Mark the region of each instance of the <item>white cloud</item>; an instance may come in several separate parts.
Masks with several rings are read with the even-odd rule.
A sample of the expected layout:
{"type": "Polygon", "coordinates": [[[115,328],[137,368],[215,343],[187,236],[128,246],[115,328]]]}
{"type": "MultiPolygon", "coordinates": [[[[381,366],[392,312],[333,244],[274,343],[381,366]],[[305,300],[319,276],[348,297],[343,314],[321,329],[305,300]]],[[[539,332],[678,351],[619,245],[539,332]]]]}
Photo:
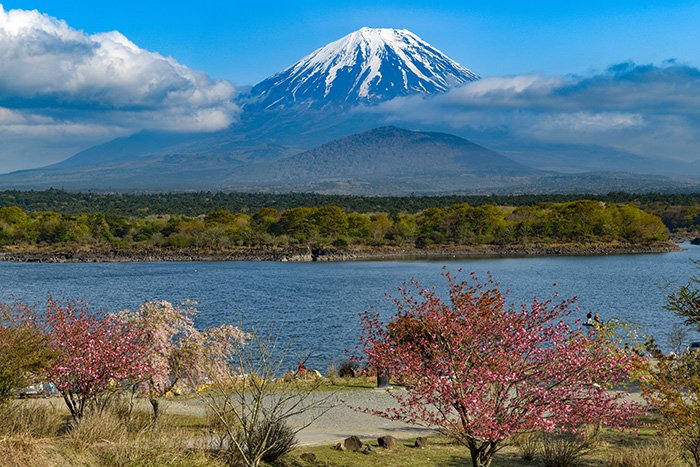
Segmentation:
{"type": "Polygon", "coordinates": [[[107,138],[145,129],[177,131],[213,131],[225,128],[234,121],[240,110],[232,101],[235,90],[229,82],[210,78],[206,74],[192,70],[171,58],[140,48],[117,31],[91,34],[71,28],[66,22],[32,10],[6,10],[0,4],[0,137],[13,135],[19,138],[24,130],[29,138],[39,133],[54,138],[80,137],[83,130],[86,145],[94,143],[97,134],[107,138]]]}
{"type": "Polygon", "coordinates": [[[646,155],[693,160],[700,159],[700,69],[670,61],[659,66],[628,63],[618,64],[601,73],[585,76],[545,77],[535,75],[485,78],[454,89],[443,95],[430,98],[416,96],[399,98],[365,111],[378,112],[394,123],[413,122],[422,126],[447,127],[492,146],[513,148],[521,144],[544,143],[605,145],[646,155]]]}

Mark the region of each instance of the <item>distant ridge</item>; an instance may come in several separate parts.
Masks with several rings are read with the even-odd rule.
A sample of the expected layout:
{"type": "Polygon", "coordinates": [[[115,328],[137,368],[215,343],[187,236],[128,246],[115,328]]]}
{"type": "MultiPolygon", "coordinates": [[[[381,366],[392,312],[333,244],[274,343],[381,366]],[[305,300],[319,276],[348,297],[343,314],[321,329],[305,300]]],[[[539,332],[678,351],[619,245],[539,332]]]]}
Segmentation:
{"type": "Polygon", "coordinates": [[[500,176],[520,176],[533,174],[533,170],[502,155],[457,136],[444,133],[411,131],[391,126],[385,126],[335,140],[305,152],[284,159],[240,168],[233,180],[257,180],[295,182],[354,179],[373,180],[435,177],[457,177],[465,175],[500,176]]]}

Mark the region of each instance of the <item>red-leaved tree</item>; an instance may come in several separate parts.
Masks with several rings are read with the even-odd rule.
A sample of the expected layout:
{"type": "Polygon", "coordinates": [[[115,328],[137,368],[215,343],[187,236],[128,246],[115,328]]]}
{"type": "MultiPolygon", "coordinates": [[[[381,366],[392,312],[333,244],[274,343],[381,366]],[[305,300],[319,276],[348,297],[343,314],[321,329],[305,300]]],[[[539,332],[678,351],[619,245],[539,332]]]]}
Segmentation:
{"type": "Polygon", "coordinates": [[[90,312],[85,304],[77,302],[69,302],[62,304],[53,299],[48,299],[45,317],[46,332],[56,356],[48,371],[48,377],[62,394],[73,418],[77,421],[81,419],[88,404],[96,401],[98,396],[106,389],[125,380],[138,382],[150,369],[147,355],[148,349],[144,344],[142,331],[137,327],[130,325],[115,315],[98,312],[90,312]]]}
{"type": "Polygon", "coordinates": [[[398,402],[397,408],[369,412],[389,418],[438,427],[469,448],[474,467],[489,466],[494,455],[507,439],[517,433],[535,430],[576,432],[583,424],[594,423],[620,427],[645,411],[641,405],[626,402],[624,393],[610,390],[612,385],[627,382],[630,373],[644,359],[620,346],[617,340],[604,331],[572,329],[563,318],[570,314],[572,299],[558,303],[534,299],[532,305],[515,308],[507,306],[504,296],[492,280],[481,284],[475,277],[459,282],[448,273],[444,273],[448,286],[448,299],[444,301],[434,288],[426,289],[413,280],[395,301],[398,312],[385,324],[375,312],[363,315],[363,347],[370,366],[387,370],[398,383],[406,387],[406,391],[391,392],[398,402]]]}

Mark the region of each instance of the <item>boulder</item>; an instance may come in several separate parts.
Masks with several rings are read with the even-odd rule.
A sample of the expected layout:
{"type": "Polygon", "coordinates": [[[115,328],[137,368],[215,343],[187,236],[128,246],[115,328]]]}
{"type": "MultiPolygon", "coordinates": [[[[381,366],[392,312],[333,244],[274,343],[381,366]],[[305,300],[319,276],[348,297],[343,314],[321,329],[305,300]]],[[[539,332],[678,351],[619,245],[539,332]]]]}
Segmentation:
{"type": "Polygon", "coordinates": [[[692,239],[690,243],[693,245],[700,245],[700,237],[696,237],[692,239]]]}
{"type": "Polygon", "coordinates": [[[312,463],[316,462],[317,458],[317,456],[313,453],[305,452],[307,453],[301,453],[300,458],[306,462],[312,463]]]}
{"type": "Polygon", "coordinates": [[[338,443],[335,445],[335,449],[340,451],[344,451],[345,449],[345,447],[343,443],[338,443]]]}
{"type": "Polygon", "coordinates": [[[378,438],[377,441],[378,441],[378,445],[383,448],[390,449],[396,447],[397,443],[396,438],[392,437],[394,436],[386,435],[388,436],[383,436],[378,438]]]}
{"type": "Polygon", "coordinates": [[[361,452],[366,455],[368,455],[374,450],[372,446],[368,444],[365,444],[362,449],[361,452]]]}
{"type": "Polygon", "coordinates": [[[343,441],[343,447],[347,450],[356,452],[362,450],[363,444],[359,437],[354,435],[347,438],[343,441]]]}
{"type": "Polygon", "coordinates": [[[425,437],[417,437],[414,444],[414,447],[419,448],[423,448],[427,446],[428,442],[427,438],[425,437]]]}

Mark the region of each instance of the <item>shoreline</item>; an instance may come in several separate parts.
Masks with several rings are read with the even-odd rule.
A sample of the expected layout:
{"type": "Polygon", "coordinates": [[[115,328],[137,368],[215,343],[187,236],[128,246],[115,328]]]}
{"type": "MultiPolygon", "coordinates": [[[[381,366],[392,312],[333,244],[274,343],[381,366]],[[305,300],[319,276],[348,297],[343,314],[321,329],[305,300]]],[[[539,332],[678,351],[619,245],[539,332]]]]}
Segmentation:
{"type": "Polygon", "coordinates": [[[683,250],[674,242],[662,242],[648,245],[618,244],[599,244],[517,245],[507,246],[485,245],[462,247],[402,248],[398,247],[339,249],[289,249],[285,250],[261,249],[243,249],[225,252],[168,250],[164,249],[133,250],[106,249],[102,250],[16,250],[0,249],[0,261],[22,263],[54,263],[185,262],[269,261],[282,262],[384,261],[399,260],[428,260],[506,257],[583,256],[596,256],[664,253],[683,250]]]}

